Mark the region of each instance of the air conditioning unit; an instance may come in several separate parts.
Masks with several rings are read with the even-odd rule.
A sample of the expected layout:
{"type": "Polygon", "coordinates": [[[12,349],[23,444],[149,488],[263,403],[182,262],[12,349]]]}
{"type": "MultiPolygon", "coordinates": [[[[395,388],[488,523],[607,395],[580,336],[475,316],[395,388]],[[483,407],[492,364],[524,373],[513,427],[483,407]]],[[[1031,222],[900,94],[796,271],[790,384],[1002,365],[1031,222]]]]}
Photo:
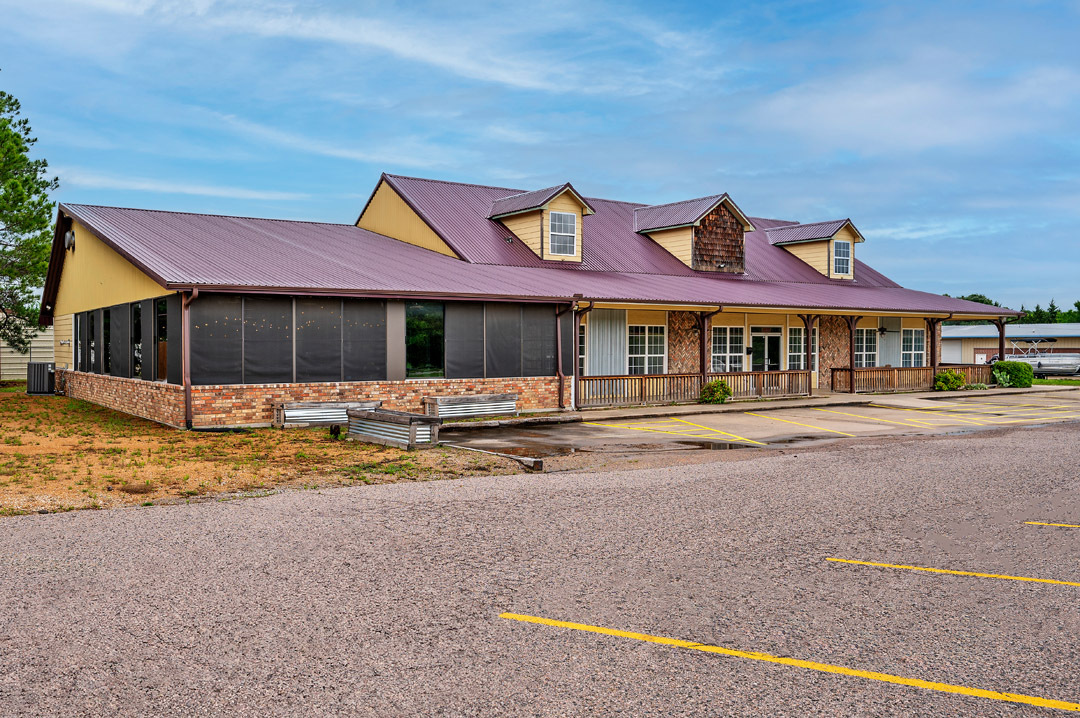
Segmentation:
{"type": "Polygon", "coordinates": [[[54,363],[39,362],[29,362],[27,365],[27,386],[26,393],[29,395],[51,395],[55,393],[55,367],[54,363]]]}

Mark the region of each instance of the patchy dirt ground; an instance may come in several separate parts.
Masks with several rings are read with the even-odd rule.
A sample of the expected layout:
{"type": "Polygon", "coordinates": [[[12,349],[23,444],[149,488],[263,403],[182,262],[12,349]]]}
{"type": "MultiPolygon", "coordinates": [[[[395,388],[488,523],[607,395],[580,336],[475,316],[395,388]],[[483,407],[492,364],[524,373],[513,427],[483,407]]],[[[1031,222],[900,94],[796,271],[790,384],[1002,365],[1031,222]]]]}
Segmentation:
{"type": "Polygon", "coordinates": [[[179,431],[84,402],[60,397],[27,397],[23,385],[0,386],[0,515],[176,501],[206,496],[265,492],[280,487],[312,488],[361,483],[368,484],[519,473],[523,467],[508,459],[452,449],[405,452],[398,449],[333,439],[326,429],[262,429],[224,434],[179,431]]]}

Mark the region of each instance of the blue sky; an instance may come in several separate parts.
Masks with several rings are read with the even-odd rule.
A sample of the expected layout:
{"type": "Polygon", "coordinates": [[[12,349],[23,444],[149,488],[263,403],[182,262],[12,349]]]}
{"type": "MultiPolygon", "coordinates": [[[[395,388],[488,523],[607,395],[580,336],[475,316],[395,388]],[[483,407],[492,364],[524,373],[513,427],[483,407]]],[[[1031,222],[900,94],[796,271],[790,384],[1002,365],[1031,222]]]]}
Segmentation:
{"type": "Polygon", "coordinates": [[[0,87],[19,97],[39,139],[37,149],[61,178],[61,201],[344,222],[353,221],[381,171],[531,189],[568,180],[587,195],[654,203],[726,191],[751,215],[807,221],[851,217],[867,239],[858,256],[908,287],[955,294],[983,292],[1010,306],[1080,300],[1080,2],[730,3],[456,3],[91,0],[87,2],[0,0],[5,37],[0,45],[0,87]]]}

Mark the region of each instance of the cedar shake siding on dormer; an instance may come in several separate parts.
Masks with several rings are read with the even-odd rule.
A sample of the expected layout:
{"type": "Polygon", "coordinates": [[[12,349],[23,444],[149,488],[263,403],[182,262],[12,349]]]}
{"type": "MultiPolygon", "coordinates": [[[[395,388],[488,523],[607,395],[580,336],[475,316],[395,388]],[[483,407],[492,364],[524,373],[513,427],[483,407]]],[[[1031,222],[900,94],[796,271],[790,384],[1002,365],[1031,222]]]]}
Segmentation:
{"type": "Polygon", "coordinates": [[[744,225],[725,204],[721,203],[705,216],[693,230],[692,269],[700,271],[709,271],[741,274],[745,273],[744,225]]]}

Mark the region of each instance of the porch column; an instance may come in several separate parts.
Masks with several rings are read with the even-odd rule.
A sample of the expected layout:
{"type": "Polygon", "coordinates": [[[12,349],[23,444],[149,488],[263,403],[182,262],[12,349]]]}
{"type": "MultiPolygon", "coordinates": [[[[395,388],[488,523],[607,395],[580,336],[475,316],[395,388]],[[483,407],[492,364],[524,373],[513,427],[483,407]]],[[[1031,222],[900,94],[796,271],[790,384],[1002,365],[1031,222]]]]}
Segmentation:
{"type": "Polygon", "coordinates": [[[709,360],[708,342],[709,319],[722,311],[722,307],[712,312],[707,313],[703,312],[698,312],[697,317],[699,333],[699,363],[700,379],[702,387],[707,381],[707,375],[711,368],[709,360]]]}
{"type": "Polygon", "coordinates": [[[808,396],[812,396],[813,353],[812,332],[813,328],[820,315],[799,314],[799,318],[803,321],[805,334],[804,337],[806,362],[805,369],[811,373],[808,379],[808,396]]]}
{"type": "Polygon", "coordinates": [[[1006,324],[1003,318],[1000,317],[992,321],[998,328],[999,333],[998,354],[998,361],[1005,361],[1006,331],[1006,324]]]}
{"type": "Polygon", "coordinates": [[[855,331],[858,321],[863,317],[859,316],[845,316],[849,329],[849,393],[856,394],[855,377],[855,331]]]}
{"type": "Polygon", "coordinates": [[[573,379],[572,402],[573,406],[571,408],[575,410],[579,409],[580,399],[580,380],[581,374],[579,370],[580,366],[580,332],[582,324],[582,317],[593,309],[593,305],[581,310],[575,302],[573,313],[574,319],[573,354],[573,369],[572,373],[573,379]]]}
{"type": "Polygon", "coordinates": [[[929,337],[930,359],[929,364],[936,375],[939,364],[938,357],[937,327],[941,324],[943,320],[939,318],[928,318],[924,319],[929,337]]]}

